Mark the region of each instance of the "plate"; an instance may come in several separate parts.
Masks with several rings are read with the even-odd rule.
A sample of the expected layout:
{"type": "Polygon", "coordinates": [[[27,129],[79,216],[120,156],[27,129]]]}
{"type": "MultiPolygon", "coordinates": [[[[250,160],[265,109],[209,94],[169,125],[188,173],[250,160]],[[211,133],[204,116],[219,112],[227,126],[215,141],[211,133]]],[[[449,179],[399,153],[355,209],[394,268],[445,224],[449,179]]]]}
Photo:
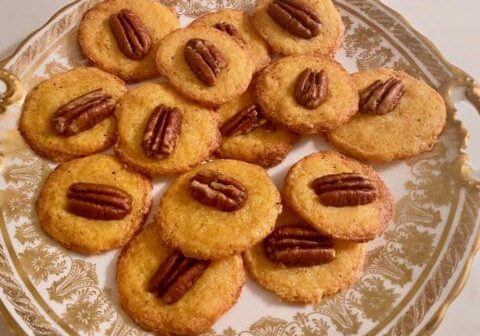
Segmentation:
{"type": "MultiPolygon", "coordinates": [[[[368,257],[363,274],[356,284],[345,292],[326,298],[321,304],[305,306],[281,304],[277,299],[249,279],[237,305],[214,325],[206,335],[244,336],[317,335],[407,335],[432,333],[438,325],[448,305],[463,288],[472,259],[480,246],[479,215],[480,184],[471,178],[467,157],[463,151],[468,133],[455,116],[455,107],[450,94],[453,87],[461,87],[473,105],[480,109],[480,89],[466,73],[447,62],[433,45],[412,28],[401,16],[375,0],[335,0],[346,26],[346,37],[337,57],[350,72],[385,66],[403,70],[423,80],[441,92],[448,105],[448,122],[439,142],[432,151],[409,160],[375,166],[395,195],[397,211],[393,221],[383,236],[368,245],[368,257]]],[[[119,308],[114,278],[118,251],[87,257],[66,250],[44,235],[39,226],[35,208],[35,201],[40,185],[55,165],[35,155],[24,143],[17,130],[17,123],[25,93],[41,81],[53,75],[88,62],[80,56],[76,42],[76,30],[82,15],[99,0],[78,0],[62,9],[51,18],[48,23],[26,39],[12,56],[0,62],[0,78],[6,85],[6,90],[0,98],[0,157],[1,168],[0,185],[0,313],[16,335],[105,335],[112,336],[145,335],[119,308]]],[[[225,7],[251,9],[255,1],[245,0],[163,1],[175,7],[184,26],[201,13],[225,7]]],[[[308,154],[329,147],[321,136],[304,137],[284,162],[268,171],[279,187],[290,165],[308,154]]],[[[172,178],[155,179],[156,202],[172,178]]]]}

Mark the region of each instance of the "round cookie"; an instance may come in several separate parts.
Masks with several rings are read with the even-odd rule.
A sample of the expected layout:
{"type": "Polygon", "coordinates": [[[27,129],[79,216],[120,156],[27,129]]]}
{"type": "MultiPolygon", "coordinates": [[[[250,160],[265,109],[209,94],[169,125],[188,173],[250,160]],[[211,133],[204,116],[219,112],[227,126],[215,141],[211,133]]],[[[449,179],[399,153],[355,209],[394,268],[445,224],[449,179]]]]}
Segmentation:
{"type": "Polygon", "coordinates": [[[267,12],[269,5],[275,0],[258,0],[252,21],[257,31],[269,44],[274,51],[284,55],[302,54],[311,52],[333,56],[341,44],[344,32],[344,26],[340,15],[331,0],[301,0],[307,5],[316,12],[317,17],[322,21],[318,35],[309,39],[296,36],[278,24],[267,12]]]}
{"type": "Polygon", "coordinates": [[[336,128],[347,122],[358,109],[358,93],[354,83],[349,75],[339,63],[326,57],[311,55],[297,55],[283,58],[267,67],[258,78],[256,89],[257,99],[266,117],[275,123],[281,125],[294,132],[305,134],[317,133],[336,128]],[[324,102],[314,109],[309,109],[298,103],[295,97],[295,88],[298,77],[308,68],[319,72],[324,70],[328,79],[328,90],[324,102]]]}
{"type": "Polygon", "coordinates": [[[436,142],[446,123],[446,107],[441,95],[425,83],[403,72],[384,68],[356,73],[352,76],[360,92],[361,92],[376,80],[386,80],[392,77],[402,80],[405,86],[403,96],[394,110],[383,115],[370,114],[359,112],[347,123],[339,128],[328,133],[328,140],[341,151],[359,159],[386,162],[410,157],[431,149],[436,142]]]}
{"type": "Polygon", "coordinates": [[[215,160],[194,169],[178,178],[169,188],[162,197],[155,219],[155,223],[165,241],[170,245],[180,249],[187,256],[202,259],[218,259],[242,252],[260,241],[272,231],[276,219],[282,208],[279,192],[264,169],[258,166],[236,160],[215,160]],[[211,170],[233,179],[242,184],[246,191],[247,196],[242,208],[230,212],[223,211],[211,206],[205,205],[192,196],[189,191],[190,181],[199,171],[211,170]]]}
{"type": "Polygon", "coordinates": [[[150,175],[156,175],[183,172],[207,159],[220,144],[220,134],[218,130],[218,115],[213,111],[206,109],[188,101],[179,95],[167,83],[146,83],[128,92],[119,102],[117,108],[118,130],[118,139],[115,150],[120,159],[135,169],[150,175]],[[179,134],[172,152],[166,156],[158,159],[147,155],[142,148],[142,140],[151,115],[155,108],[160,105],[172,108],[177,108],[181,111],[182,119],[179,134]]]}
{"type": "Polygon", "coordinates": [[[204,105],[213,107],[218,106],[239,96],[247,89],[250,83],[254,69],[248,49],[243,47],[227,34],[212,27],[198,26],[178,30],[170,34],[161,41],[156,58],[158,69],[182,95],[204,105]],[[186,43],[193,39],[199,39],[208,41],[216,48],[226,61],[226,67],[220,70],[213,86],[209,86],[200,80],[192,70],[186,60],[184,54],[186,43]]]}
{"type": "Polygon", "coordinates": [[[373,169],[354,160],[332,151],[322,151],[308,156],[296,163],[290,170],[286,177],[282,193],[285,202],[302,220],[311,225],[324,235],[331,238],[359,242],[363,242],[371,240],[378,236],[385,230],[393,215],[393,198],[385,184],[373,169]],[[314,180],[323,176],[340,173],[357,173],[369,179],[377,189],[377,198],[372,202],[364,205],[339,207],[323,205],[311,185],[314,180]]]}
{"type": "Polygon", "coordinates": [[[272,261],[265,255],[262,243],[258,244],[243,254],[245,264],[250,274],[261,286],[277,295],[281,300],[293,303],[311,304],[320,302],[325,295],[332,295],[347,288],[356,281],[363,267],[366,249],[364,244],[338,240],[333,240],[333,246],[335,253],[335,257],[331,262],[324,264],[306,267],[287,267],[272,261]]]}
{"type": "Polygon", "coordinates": [[[42,187],[37,202],[37,206],[41,227],[47,234],[67,248],[81,253],[94,254],[118,248],[124,246],[140,228],[151,206],[151,192],[152,186],[150,180],[142,175],[129,171],[113,156],[101,154],[96,154],[87,157],[70,161],[59,165],[49,176],[42,187]],[[69,196],[70,186],[77,183],[85,183],[100,184],[117,188],[131,196],[131,208],[124,218],[112,220],[91,219],[78,215],[68,210],[70,205],[69,196]]]}
{"type": "Polygon", "coordinates": [[[107,0],[97,4],[85,14],[79,26],[78,39],[82,53],[97,66],[122,78],[128,82],[136,82],[159,75],[155,64],[156,51],[160,40],[166,35],[179,27],[179,22],[173,10],[153,0],[107,0]],[[151,46],[147,54],[141,59],[131,59],[122,52],[110,27],[110,17],[118,13],[123,9],[128,9],[135,13],[146,28],[150,36],[151,46]]]}
{"type": "Polygon", "coordinates": [[[238,299],[245,281],[245,275],[241,256],[235,256],[212,262],[208,268],[180,300],[174,304],[168,305],[160,298],[148,291],[148,287],[150,280],[161,264],[173,250],[161,244],[158,234],[152,225],[148,225],[138,234],[122,252],[117,263],[117,281],[120,303],[122,307],[132,319],[146,330],[155,331],[162,335],[197,335],[206,330],[222,315],[234,305],[238,299]]]}
{"type": "Polygon", "coordinates": [[[125,83],[118,78],[103,71],[92,67],[79,67],[64,73],[56,75],[36,86],[27,97],[25,101],[19,123],[19,130],[30,147],[40,155],[56,161],[64,161],[101,151],[111,146],[115,140],[116,123],[113,115],[103,120],[92,128],[72,136],[65,136],[57,134],[51,124],[52,117],[60,107],[85,94],[100,88],[116,100],[123,96],[127,90],[125,83]]]}
{"type": "MultiPolygon", "coordinates": [[[[243,135],[241,131],[234,132],[229,136],[224,134],[221,146],[217,151],[217,155],[222,158],[235,159],[252,163],[267,167],[275,166],[283,160],[299,138],[296,134],[288,131],[283,128],[273,125],[261,117],[266,123],[243,135]]],[[[218,110],[221,125],[226,126],[233,116],[253,105],[256,105],[256,100],[253,93],[253,89],[251,86],[242,96],[232,101],[221,106],[218,110]]],[[[224,126],[219,129],[224,130],[224,126]]]]}
{"type": "Polygon", "coordinates": [[[213,26],[219,23],[227,23],[233,26],[238,32],[241,38],[240,43],[246,43],[249,47],[252,58],[255,64],[256,71],[260,70],[270,63],[269,47],[265,40],[258,34],[254,28],[248,15],[243,10],[229,9],[225,9],[203,15],[191,23],[191,26],[197,26],[201,25],[206,26],[213,26]]]}

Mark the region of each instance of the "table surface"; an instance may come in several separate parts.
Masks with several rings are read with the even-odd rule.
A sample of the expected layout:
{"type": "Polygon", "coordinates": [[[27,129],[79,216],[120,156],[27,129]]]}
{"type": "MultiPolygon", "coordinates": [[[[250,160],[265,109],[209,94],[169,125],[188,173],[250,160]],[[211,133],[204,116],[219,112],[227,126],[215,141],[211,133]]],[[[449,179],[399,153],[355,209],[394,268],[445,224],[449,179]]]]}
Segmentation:
{"type": "MultiPolygon", "coordinates": [[[[429,38],[449,61],[463,69],[480,81],[480,45],[477,40],[476,33],[480,32],[480,21],[477,16],[480,12],[480,0],[460,0],[456,1],[446,0],[383,0],[383,2],[400,13],[420,32],[429,38]]],[[[0,25],[2,32],[0,39],[0,59],[7,56],[26,35],[41,25],[58,9],[71,1],[69,0],[0,0],[0,25]]],[[[436,336],[449,336],[453,335],[476,336],[480,334],[480,319],[478,318],[480,310],[480,257],[474,262],[470,276],[463,291],[448,310],[442,323],[435,333],[436,336]]],[[[462,110],[460,117],[470,130],[470,144],[467,150],[471,157],[476,175],[480,177],[480,118],[467,102],[462,102],[458,105],[462,110]]],[[[0,323],[0,335],[11,336],[1,321],[0,323]]]]}

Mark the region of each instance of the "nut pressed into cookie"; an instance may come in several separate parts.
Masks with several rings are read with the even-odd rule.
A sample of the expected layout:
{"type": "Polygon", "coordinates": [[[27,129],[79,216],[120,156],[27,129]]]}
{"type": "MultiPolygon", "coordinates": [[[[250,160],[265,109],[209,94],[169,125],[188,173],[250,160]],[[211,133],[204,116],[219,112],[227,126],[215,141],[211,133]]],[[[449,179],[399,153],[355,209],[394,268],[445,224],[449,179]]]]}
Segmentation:
{"type": "Polygon", "coordinates": [[[213,107],[218,106],[239,96],[248,89],[254,70],[254,66],[247,47],[242,46],[227,34],[213,27],[197,26],[178,30],[165,37],[159,45],[156,61],[160,73],[166,77],[175,89],[187,98],[198,102],[204,105],[213,107]]]}
{"type": "Polygon", "coordinates": [[[384,68],[356,73],[352,77],[361,95],[366,101],[361,107],[359,112],[346,124],[328,133],[328,140],[341,151],[358,159],[385,162],[410,157],[431,149],[436,142],[446,123],[446,106],[440,94],[425,83],[403,72],[384,68]],[[403,86],[401,93],[394,91],[395,87],[378,88],[376,95],[368,95],[373,87],[372,85],[381,82],[388,85],[389,79],[401,82],[403,86]],[[398,94],[394,102],[386,93],[398,94]],[[372,111],[371,106],[378,106],[377,111],[372,111]],[[387,105],[388,109],[382,108],[387,105]],[[382,88],[383,92],[378,93],[382,88]]]}
{"type": "Polygon", "coordinates": [[[287,155],[299,137],[294,133],[290,132],[283,128],[274,125],[265,118],[254,96],[252,86],[243,95],[233,101],[223,105],[217,110],[220,117],[220,128],[223,138],[221,146],[217,151],[217,155],[222,158],[235,159],[257,164],[266,167],[270,167],[279,164],[287,155]]]}
{"type": "Polygon", "coordinates": [[[87,12],[81,21],[78,33],[78,39],[82,53],[97,66],[122,78],[128,82],[136,82],[159,75],[155,64],[156,51],[160,40],[166,35],[179,27],[179,22],[174,12],[169,8],[154,0],[106,0],[96,5],[87,12]]]}
{"type": "Polygon", "coordinates": [[[385,230],[393,215],[393,198],[385,184],[372,168],[340,154],[330,151],[322,151],[308,156],[296,163],[290,170],[286,177],[282,193],[285,203],[302,219],[327,237],[358,242],[363,242],[371,240],[378,236],[385,230]]]}
{"type": "Polygon", "coordinates": [[[79,67],[64,73],[56,75],[36,86],[27,97],[25,101],[19,123],[19,129],[24,138],[31,148],[40,155],[56,161],[64,161],[102,151],[112,145],[115,139],[116,124],[114,114],[116,101],[127,92],[126,84],[117,77],[98,69],[91,67],[79,67]],[[80,115],[74,111],[84,111],[80,115]],[[82,107],[91,106],[90,110],[82,107]],[[93,106],[96,113],[91,112],[93,106]]]}
{"type": "Polygon", "coordinates": [[[155,223],[165,241],[170,245],[180,249],[187,256],[203,259],[218,259],[242,252],[260,241],[272,231],[276,219],[281,210],[280,194],[265,170],[258,166],[240,161],[230,160],[216,160],[197,167],[182,176],[172,183],[161,199],[158,211],[155,218],[155,223]]]}
{"type": "Polygon", "coordinates": [[[132,167],[149,175],[156,175],[183,172],[205,160],[218,148],[220,141],[220,134],[218,130],[218,115],[212,111],[188,101],[177,93],[167,83],[147,83],[128,92],[119,102],[117,108],[118,130],[118,139],[115,150],[120,159],[132,167]],[[163,111],[157,120],[152,120],[158,107],[168,110],[176,109],[177,116],[166,117],[163,111]]]}
{"type": "Polygon", "coordinates": [[[191,26],[210,26],[223,31],[232,36],[236,41],[242,45],[246,44],[249,47],[250,53],[255,64],[256,71],[258,71],[265,67],[270,62],[269,47],[265,40],[257,33],[252,24],[249,16],[243,10],[227,9],[203,15],[191,23],[191,26]]]}
{"type": "Polygon", "coordinates": [[[354,83],[350,76],[339,63],[326,57],[310,54],[285,57],[273,63],[264,70],[258,79],[256,87],[256,93],[257,99],[266,117],[275,123],[283,126],[291,131],[303,134],[311,134],[337,128],[349,120],[358,109],[358,93],[354,83]]]}
{"type": "MultiPolygon", "coordinates": [[[[336,240],[332,240],[329,248],[334,251],[334,259],[317,265],[305,266],[297,266],[281,264],[266,256],[264,243],[258,244],[243,254],[245,264],[252,277],[264,288],[274,293],[283,301],[295,303],[319,303],[324,296],[334,294],[346,288],[356,281],[362,269],[365,256],[365,244],[336,240]]],[[[296,222],[288,223],[288,225],[293,224],[297,227],[303,227],[296,222]]],[[[295,253],[299,251],[292,248],[290,252],[295,253]]],[[[300,244],[298,236],[293,239],[300,244]]]]}
{"type": "Polygon", "coordinates": [[[122,163],[112,156],[103,154],[97,154],[60,164],[49,176],[42,187],[37,202],[37,206],[41,227],[47,234],[67,248],[81,253],[94,254],[122,247],[126,244],[140,228],[151,206],[151,192],[152,186],[150,180],[142,175],[129,171],[123,167],[122,163]]]}
{"type": "Polygon", "coordinates": [[[336,52],[342,42],[344,31],[344,26],[340,15],[333,4],[331,0],[257,0],[256,10],[253,15],[252,21],[259,34],[267,41],[274,51],[284,55],[300,54],[314,52],[319,54],[332,55],[336,52]]]}
{"type": "Polygon", "coordinates": [[[133,320],[145,329],[151,331],[155,331],[162,335],[197,335],[211,327],[214,322],[234,305],[238,299],[245,281],[245,274],[241,257],[237,255],[209,263],[207,268],[177,302],[168,304],[165,299],[150,291],[152,278],[174,250],[162,244],[159,234],[152,225],[148,225],[138,234],[122,252],[117,263],[117,274],[116,278],[121,306],[133,320]]]}

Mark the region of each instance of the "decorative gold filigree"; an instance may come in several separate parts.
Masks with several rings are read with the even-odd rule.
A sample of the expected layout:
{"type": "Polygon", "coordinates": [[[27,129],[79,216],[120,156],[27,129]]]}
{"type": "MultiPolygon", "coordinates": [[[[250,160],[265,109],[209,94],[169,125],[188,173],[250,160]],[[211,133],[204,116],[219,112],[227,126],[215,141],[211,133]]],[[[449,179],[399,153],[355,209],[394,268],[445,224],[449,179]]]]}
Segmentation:
{"type": "Polygon", "coordinates": [[[50,276],[59,275],[66,270],[66,260],[63,258],[61,253],[54,251],[43,245],[39,246],[29,247],[19,254],[22,265],[26,272],[32,277],[36,284],[47,281],[50,276]]]}
{"type": "Polygon", "coordinates": [[[70,300],[78,291],[90,288],[94,288],[97,286],[98,280],[94,264],[88,263],[81,260],[73,260],[72,265],[67,275],[56,281],[47,289],[50,299],[57,302],[62,303],[67,300],[70,300]]]}
{"type": "Polygon", "coordinates": [[[104,291],[96,293],[88,289],[81,290],[75,302],[71,304],[67,304],[65,313],[63,315],[64,320],[68,325],[72,326],[75,331],[79,331],[89,336],[92,336],[96,333],[100,333],[102,324],[107,322],[112,319],[115,314],[112,307],[109,303],[108,294],[104,291]]]}

